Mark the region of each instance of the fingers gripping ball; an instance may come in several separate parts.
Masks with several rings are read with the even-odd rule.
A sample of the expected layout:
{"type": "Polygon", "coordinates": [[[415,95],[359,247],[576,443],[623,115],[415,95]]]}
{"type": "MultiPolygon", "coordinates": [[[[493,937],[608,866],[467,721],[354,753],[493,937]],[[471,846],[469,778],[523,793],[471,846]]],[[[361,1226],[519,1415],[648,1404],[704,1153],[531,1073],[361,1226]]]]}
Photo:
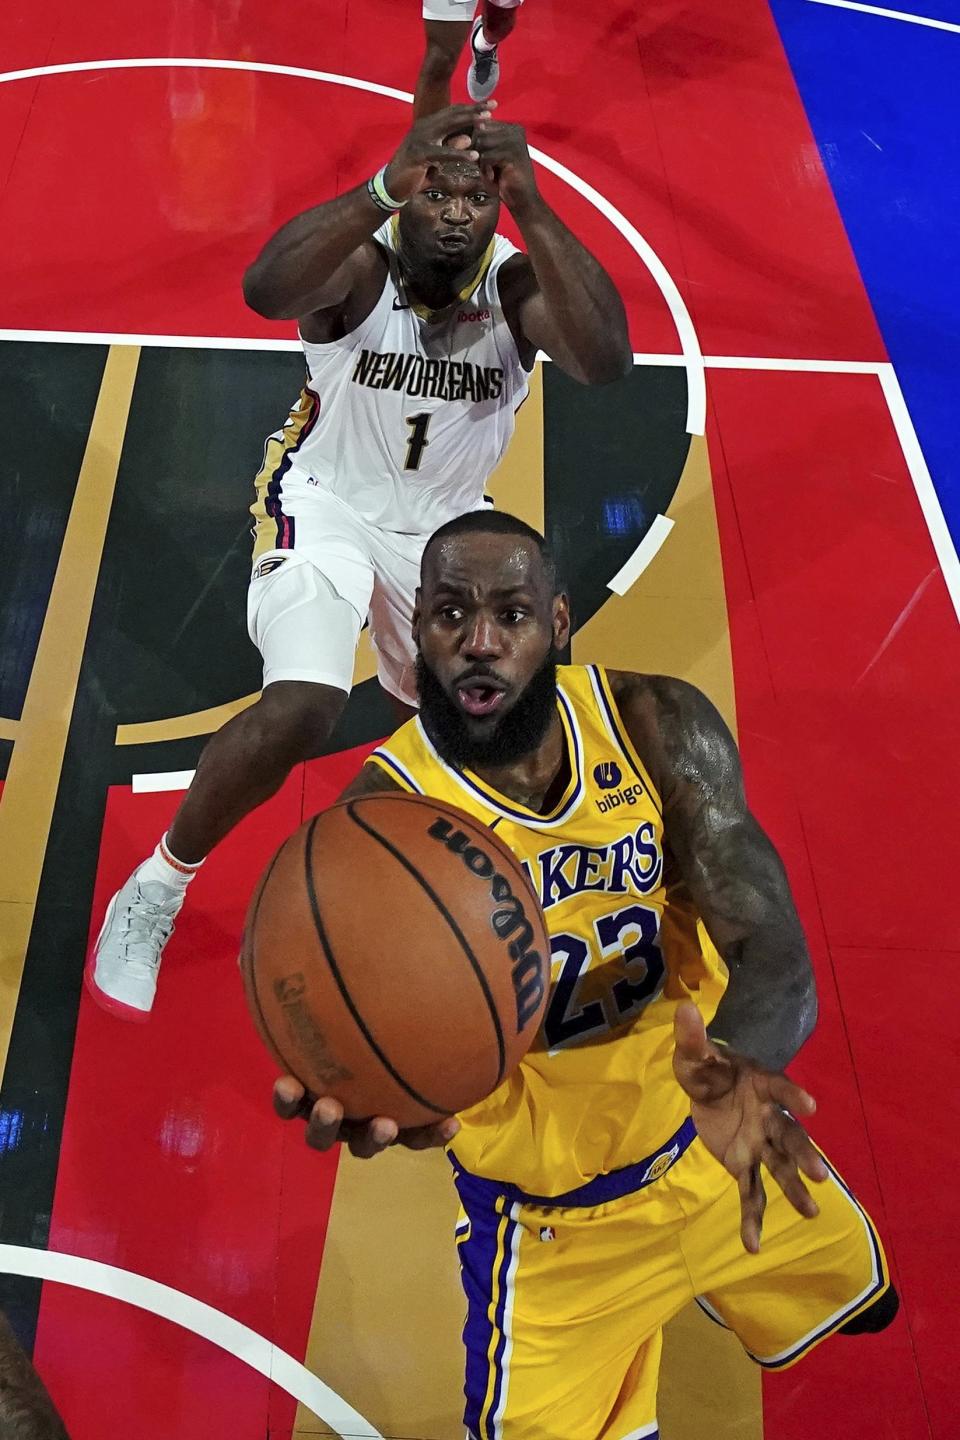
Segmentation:
{"type": "Polygon", "coordinates": [[[346,1117],[389,1116],[404,1127],[422,1125],[465,1109],[485,1097],[514,1069],[531,1044],[541,1021],[549,983],[549,943],[537,898],[512,852],[493,832],[459,810],[419,796],[388,794],[349,799],[312,819],[285,842],[268,867],[250,904],[241,957],[247,1000],[260,1033],[279,1065],[317,1095],[332,1095],[343,1104],[346,1117]]]}

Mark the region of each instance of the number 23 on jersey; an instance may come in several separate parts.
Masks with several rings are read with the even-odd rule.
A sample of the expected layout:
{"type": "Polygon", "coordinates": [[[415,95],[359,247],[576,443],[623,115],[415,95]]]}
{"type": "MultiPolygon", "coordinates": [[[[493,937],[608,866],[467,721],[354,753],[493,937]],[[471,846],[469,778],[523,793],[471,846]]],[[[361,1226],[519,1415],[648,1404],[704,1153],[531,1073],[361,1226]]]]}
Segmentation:
{"type": "Polygon", "coordinates": [[[555,981],[543,1027],[548,1049],[551,1054],[583,1039],[608,1032],[634,1018],[662,990],[665,968],[658,941],[660,918],[658,910],[635,902],[621,909],[595,919],[592,945],[580,935],[561,933],[551,938],[551,955],[555,981]],[[587,974],[598,975],[590,965],[598,954],[602,970],[616,970],[619,978],[611,980],[603,994],[581,1004],[580,996],[587,974]]]}

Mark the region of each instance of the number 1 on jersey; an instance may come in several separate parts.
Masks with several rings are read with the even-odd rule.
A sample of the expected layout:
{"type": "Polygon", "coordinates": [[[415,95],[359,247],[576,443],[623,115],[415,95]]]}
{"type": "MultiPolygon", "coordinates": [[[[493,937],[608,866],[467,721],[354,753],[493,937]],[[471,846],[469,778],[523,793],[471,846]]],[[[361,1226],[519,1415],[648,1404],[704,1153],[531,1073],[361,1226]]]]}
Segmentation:
{"type": "Polygon", "coordinates": [[[406,418],[406,424],[412,429],[407,446],[407,451],[404,469],[408,471],[415,471],[419,469],[424,449],[429,443],[427,433],[430,421],[432,417],[430,413],[423,413],[406,418]]]}

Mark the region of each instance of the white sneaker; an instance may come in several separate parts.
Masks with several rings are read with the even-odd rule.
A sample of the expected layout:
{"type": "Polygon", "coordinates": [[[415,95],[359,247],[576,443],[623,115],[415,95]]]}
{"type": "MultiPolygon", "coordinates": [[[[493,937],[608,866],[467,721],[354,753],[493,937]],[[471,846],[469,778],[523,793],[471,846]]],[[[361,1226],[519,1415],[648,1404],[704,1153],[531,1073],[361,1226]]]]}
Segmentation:
{"type": "Polygon", "coordinates": [[[475,42],[482,29],[483,21],[479,16],[474,23],[470,38],[471,62],[467,77],[468,94],[475,103],[488,100],[495,90],[500,78],[500,69],[498,61],[498,49],[486,50],[478,48],[475,42]]]}
{"type": "Polygon", "coordinates": [[[108,904],[104,922],[85,971],[85,983],[93,999],[104,1009],[121,1018],[142,1022],[146,1020],[154,1002],[162,952],[174,929],[174,920],[183,904],[186,891],[157,882],[140,883],[135,872],[108,904]]]}

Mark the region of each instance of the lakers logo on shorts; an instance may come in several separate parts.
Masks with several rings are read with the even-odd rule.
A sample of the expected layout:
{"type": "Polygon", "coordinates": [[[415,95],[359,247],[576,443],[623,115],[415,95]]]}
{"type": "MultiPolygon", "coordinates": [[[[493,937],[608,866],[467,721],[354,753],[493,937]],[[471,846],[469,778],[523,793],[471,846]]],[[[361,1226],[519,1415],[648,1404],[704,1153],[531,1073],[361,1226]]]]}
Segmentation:
{"type": "Polygon", "coordinates": [[[644,1172],[640,1184],[645,1185],[661,1178],[672,1165],[679,1153],[680,1145],[674,1145],[668,1150],[656,1156],[644,1172]]]}

